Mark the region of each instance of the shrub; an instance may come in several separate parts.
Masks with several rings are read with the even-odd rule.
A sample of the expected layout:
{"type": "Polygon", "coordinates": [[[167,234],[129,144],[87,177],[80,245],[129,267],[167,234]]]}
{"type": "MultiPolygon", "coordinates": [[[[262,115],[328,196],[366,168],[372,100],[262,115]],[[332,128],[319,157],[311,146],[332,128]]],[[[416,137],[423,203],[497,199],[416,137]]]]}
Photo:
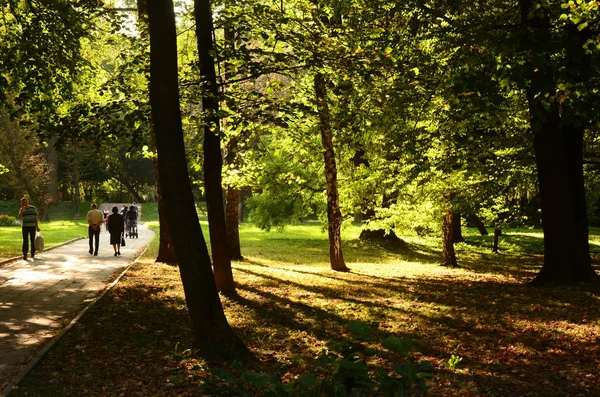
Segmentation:
{"type": "Polygon", "coordinates": [[[0,226],[16,226],[17,224],[16,218],[12,216],[10,216],[6,214],[2,214],[1,216],[0,214],[0,226]]]}

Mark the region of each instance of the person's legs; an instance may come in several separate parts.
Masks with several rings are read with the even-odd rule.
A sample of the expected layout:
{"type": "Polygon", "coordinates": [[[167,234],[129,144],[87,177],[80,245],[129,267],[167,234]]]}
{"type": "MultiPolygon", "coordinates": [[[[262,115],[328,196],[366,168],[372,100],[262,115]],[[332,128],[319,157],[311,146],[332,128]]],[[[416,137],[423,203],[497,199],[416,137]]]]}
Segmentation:
{"type": "Polygon", "coordinates": [[[94,232],[95,238],[95,248],[94,255],[96,256],[98,255],[99,243],[100,232],[100,228],[94,232]]]}
{"type": "Polygon", "coordinates": [[[28,233],[26,227],[22,227],[22,237],[23,241],[22,248],[23,257],[26,261],[29,246],[28,248],[28,233]]]}
{"type": "Polygon", "coordinates": [[[88,231],[89,247],[89,251],[90,255],[93,254],[93,231],[91,227],[92,226],[88,226],[88,231]]]}
{"type": "Polygon", "coordinates": [[[29,238],[31,246],[31,254],[32,260],[35,256],[36,251],[35,244],[36,228],[34,227],[30,227],[29,230],[29,238]]]}

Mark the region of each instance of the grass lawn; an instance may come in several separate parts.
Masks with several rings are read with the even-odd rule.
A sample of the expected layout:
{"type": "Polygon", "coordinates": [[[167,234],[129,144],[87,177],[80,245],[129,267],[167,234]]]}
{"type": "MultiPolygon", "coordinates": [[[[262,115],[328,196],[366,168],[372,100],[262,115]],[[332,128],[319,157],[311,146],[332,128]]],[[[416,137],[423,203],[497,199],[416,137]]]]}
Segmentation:
{"type": "MultiPolygon", "coordinates": [[[[507,230],[501,238],[501,254],[491,254],[491,236],[478,236],[474,230],[465,230],[466,243],[457,244],[459,270],[438,266],[441,261],[438,239],[407,238],[407,247],[396,248],[358,241],[358,227],[343,230],[345,260],[352,272],[340,273],[329,270],[327,237],[318,223],[291,226],[282,231],[264,232],[244,223],[241,229],[242,252],[246,259],[233,265],[238,294],[221,297],[229,323],[259,360],[246,365],[238,363],[211,364],[203,362],[189,349],[192,338],[178,268],[154,262],[158,243],[157,238],[132,270],[72,328],[10,396],[189,396],[216,395],[227,389],[222,395],[261,395],[256,389],[237,393],[240,382],[234,378],[207,386],[215,369],[226,369],[236,374],[245,370],[275,375],[286,383],[315,370],[321,352],[332,349],[331,343],[354,339],[345,325],[358,320],[370,324],[376,338],[369,346],[391,334],[414,340],[408,357],[433,364],[433,377],[427,381],[430,396],[598,396],[600,388],[600,294],[598,286],[535,288],[525,285],[537,272],[542,261],[542,236],[539,230],[507,230]]],[[[364,358],[370,367],[388,372],[396,360],[405,358],[384,351],[364,358]]],[[[598,272],[599,237],[593,230],[592,247],[593,261],[598,272]]],[[[149,218],[147,225],[158,226],[149,218]]]]}

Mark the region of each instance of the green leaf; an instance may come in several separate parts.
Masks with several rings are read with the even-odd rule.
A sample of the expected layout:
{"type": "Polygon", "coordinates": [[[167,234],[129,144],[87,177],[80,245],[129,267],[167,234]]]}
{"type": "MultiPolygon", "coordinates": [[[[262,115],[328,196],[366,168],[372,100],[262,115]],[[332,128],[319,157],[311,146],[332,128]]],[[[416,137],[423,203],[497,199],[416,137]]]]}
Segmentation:
{"type": "Polygon", "coordinates": [[[370,332],[370,326],[367,322],[361,321],[352,321],[347,324],[347,329],[354,334],[357,335],[364,337],[368,337],[370,332]]]}
{"type": "Polygon", "coordinates": [[[396,353],[401,354],[406,354],[412,345],[412,341],[406,337],[402,339],[397,338],[397,337],[392,335],[387,338],[381,340],[381,345],[385,348],[396,353]]]}

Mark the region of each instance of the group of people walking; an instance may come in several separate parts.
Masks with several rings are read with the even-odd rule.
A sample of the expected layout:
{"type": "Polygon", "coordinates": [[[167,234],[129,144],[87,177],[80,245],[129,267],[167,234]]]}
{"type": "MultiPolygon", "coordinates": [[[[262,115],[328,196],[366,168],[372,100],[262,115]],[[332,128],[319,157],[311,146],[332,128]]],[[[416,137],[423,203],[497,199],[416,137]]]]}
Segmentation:
{"type": "MultiPolygon", "coordinates": [[[[115,256],[121,255],[120,250],[121,246],[125,246],[125,240],[124,236],[126,228],[126,221],[137,221],[138,213],[137,207],[135,201],[131,206],[124,205],[120,212],[117,206],[112,206],[112,214],[107,216],[97,208],[97,204],[93,203],[87,215],[89,247],[89,254],[97,257],[99,248],[99,241],[101,225],[104,223],[110,235],[110,243],[113,247],[115,256]]],[[[38,212],[35,207],[29,204],[29,200],[25,197],[21,199],[21,204],[18,217],[22,222],[22,236],[23,242],[22,247],[23,259],[27,260],[28,253],[31,252],[31,259],[35,259],[36,250],[35,241],[36,233],[40,231],[38,217],[38,212]]]]}
{"type": "Polygon", "coordinates": [[[124,205],[120,213],[117,206],[112,206],[112,214],[107,216],[101,211],[97,207],[95,203],[91,203],[91,208],[87,215],[89,246],[89,251],[90,255],[98,256],[99,240],[101,226],[104,222],[110,235],[110,243],[113,247],[115,256],[121,255],[120,248],[126,244],[124,238],[126,217],[130,217],[129,212],[131,211],[135,212],[135,217],[137,220],[137,208],[134,203],[129,207],[124,205]]]}

